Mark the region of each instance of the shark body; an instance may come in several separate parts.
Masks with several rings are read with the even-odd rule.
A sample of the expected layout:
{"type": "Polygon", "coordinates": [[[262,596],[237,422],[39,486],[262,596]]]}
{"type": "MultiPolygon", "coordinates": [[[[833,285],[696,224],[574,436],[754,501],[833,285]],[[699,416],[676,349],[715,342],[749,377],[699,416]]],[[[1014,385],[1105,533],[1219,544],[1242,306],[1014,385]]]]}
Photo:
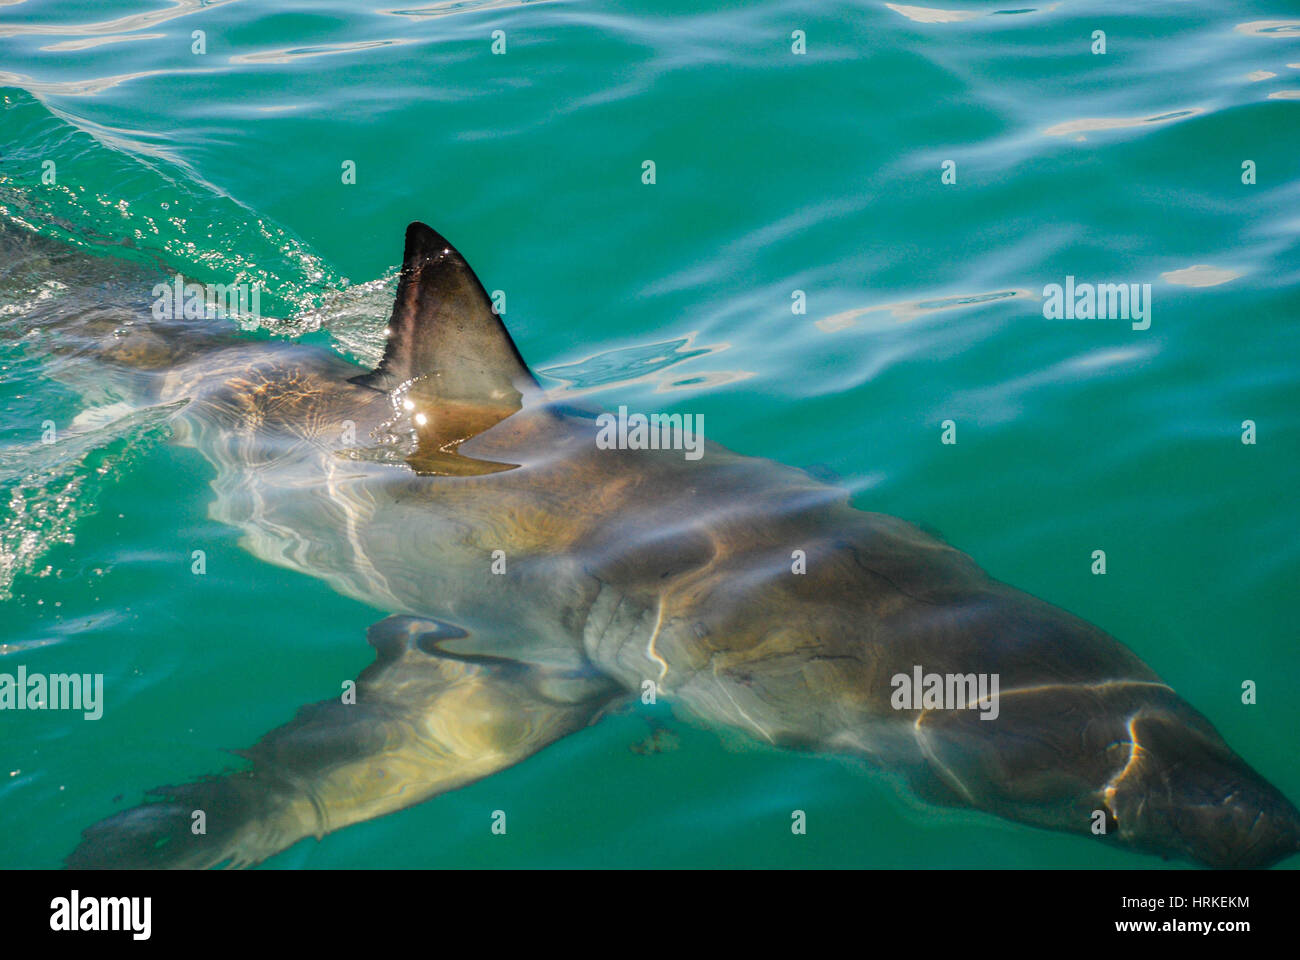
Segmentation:
{"type": "Polygon", "coordinates": [[[1228,747],[1212,726],[1127,648],[1085,621],[988,577],[967,555],[897,518],[852,509],[847,495],[797,470],[709,445],[697,462],[676,451],[600,449],[595,412],[546,401],[465,259],[443,237],[418,222],[410,226],[384,361],[369,374],[321,347],[242,340],[196,324],[138,325],[105,339],[106,318],[82,317],[67,340],[95,345],[100,362],[152,401],[177,404],[176,431],[215,465],[213,515],[243,530],[245,546],[261,558],[328,580],[337,590],[392,613],[368,633],[377,659],[357,680],[355,704],[336,698],[308,706],[245,752],[244,769],[155,791],[149,801],[90,826],[67,862],[75,867],[254,865],[299,840],[400,809],[517,763],[647,688],[703,720],[785,747],[856,754],[905,775],[923,797],[1039,826],[1092,835],[1145,851],[1215,866],[1267,866],[1300,850],[1300,812],[1228,747]],[[999,677],[997,715],[897,701],[894,678],[917,672],[999,677]],[[191,813],[205,810],[209,832],[191,834],[191,813]]]}

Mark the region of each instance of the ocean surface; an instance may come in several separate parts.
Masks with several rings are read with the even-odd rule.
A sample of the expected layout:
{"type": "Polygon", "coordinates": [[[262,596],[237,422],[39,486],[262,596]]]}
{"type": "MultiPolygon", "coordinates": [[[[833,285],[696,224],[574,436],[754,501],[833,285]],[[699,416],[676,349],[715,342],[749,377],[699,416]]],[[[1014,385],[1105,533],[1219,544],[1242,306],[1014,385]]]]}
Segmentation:
{"type": "MultiPolygon", "coordinates": [[[[1294,613],[1300,564],[1300,6],[1293,2],[1055,3],[1034,7],[942,0],[943,10],[875,2],[511,2],[152,0],[0,0],[0,232],[68,256],[34,255],[0,268],[0,671],[103,673],[103,718],[45,711],[0,714],[0,868],[57,867],[89,824],[140,801],[144,790],[236,765],[232,755],[370,663],[365,628],[386,614],[242,551],[235,531],[208,518],[213,469],[193,450],[170,443],[166,419],[122,410],[111,391],[74,391],[52,376],[60,358],[23,323],[35,305],[129,270],[262,285],[260,335],[308,338],[370,365],[379,356],[407,222],[423,219],[458,245],[489,289],[506,293],[508,327],[547,387],[615,406],[704,415],[709,438],[737,451],[801,467],[852,489],[855,505],[914,521],[967,552],[991,574],[1095,622],[1142,656],[1291,800],[1300,800],[1300,635],[1294,613]],[[1044,287],[1075,282],[1150,285],[1147,319],[1045,317],[1044,287]],[[192,550],[206,551],[207,576],[191,574],[192,550]],[[47,420],[71,439],[42,444],[47,420]]],[[[436,867],[1153,867],[1163,862],[1094,841],[920,804],[890,777],[851,759],[785,752],[702,727],[663,704],[632,707],[475,786],[284,851],[263,868],[436,867]],[[505,837],[488,829],[495,809],[510,812],[505,837]],[[807,811],[808,834],[791,834],[793,809],[807,811]]]]}

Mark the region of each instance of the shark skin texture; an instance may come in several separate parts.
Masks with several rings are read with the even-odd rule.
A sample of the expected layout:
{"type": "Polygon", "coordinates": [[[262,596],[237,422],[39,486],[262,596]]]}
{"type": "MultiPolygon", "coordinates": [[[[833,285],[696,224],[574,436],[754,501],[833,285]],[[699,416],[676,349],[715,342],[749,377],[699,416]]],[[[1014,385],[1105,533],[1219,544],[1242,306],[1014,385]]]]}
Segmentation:
{"type": "Polygon", "coordinates": [[[902,775],[927,802],[975,809],[1029,825],[1087,835],[1104,820],[1103,842],[1214,867],[1269,866],[1300,851],[1300,811],[1227,745],[1210,723],[1126,647],[1086,621],[986,576],[969,556],[900,519],[851,508],[847,493],[779,463],[741,456],[708,441],[695,461],[672,449],[608,449],[597,443],[600,411],[549,399],[538,386],[465,258],[434,229],[410,225],[384,360],[368,373],[323,347],[246,338],[206,320],[123,322],[121,306],[56,318],[60,344],[138,403],[173,404],[175,438],[198,449],[214,468],[212,517],[238,528],[253,555],[324,580],[340,592],[392,613],[368,631],[377,659],[357,678],[355,703],[321,700],[243,752],[241,768],[151,792],[144,803],[89,826],[65,863],[77,868],[250,866],[297,842],[401,809],[491,775],[582,729],[647,688],[703,722],[791,749],[856,755],[902,775]],[[896,701],[892,678],[918,669],[947,676],[997,675],[997,713],[896,701]],[[208,833],[191,834],[191,812],[202,809],[208,833]],[[806,573],[792,571],[795,550],[806,556],[806,573]]]}

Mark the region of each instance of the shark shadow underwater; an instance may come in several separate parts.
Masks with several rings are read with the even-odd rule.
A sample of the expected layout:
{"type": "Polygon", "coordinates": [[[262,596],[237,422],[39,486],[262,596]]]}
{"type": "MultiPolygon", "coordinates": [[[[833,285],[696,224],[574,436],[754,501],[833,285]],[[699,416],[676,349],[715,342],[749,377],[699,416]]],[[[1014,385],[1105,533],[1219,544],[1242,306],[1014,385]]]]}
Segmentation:
{"type": "Polygon", "coordinates": [[[392,614],[368,631],[377,658],[356,680],[355,704],[338,697],[300,708],[292,720],[242,752],[243,768],[150,792],[146,802],[89,826],[66,863],[77,868],[248,866],[296,843],[416,804],[502,770],[594,722],[653,682],[659,695],[700,720],[790,748],[857,755],[903,776],[925,800],[1087,836],[1104,816],[1106,842],[1211,866],[1267,866],[1300,851],[1300,812],[1228,746],[1209,722],[1124,646],[1090,623],[986,576],[968,556],[900,519],[850,508],[847,494],[792,468],[707,445],[697,461],[676,450],[600,449],[596,413],[546,399],[464,258],[436,231],[411,224],[382,364],[367,373],[322,346],[249,339],[210,321],[155,320],[105,307],[61,318],[57,340],[140,404],[175,404],[176,439],[196,447],[215,469],[213,516],[242,530],[244,546],[265,560],[324,579],[339,591],[392,614]],[[930,673],[1000,677],[997,717],[972,709],[894,709],[892,676],[930,673]],[[206,811],[207,834],[191,833],[191,812],[206,811]],[[507,560],[504,575],[489,572],[498,549],[507,560]],[[796,549],[806,554],[806,573],[791,571],[796,549]]]}

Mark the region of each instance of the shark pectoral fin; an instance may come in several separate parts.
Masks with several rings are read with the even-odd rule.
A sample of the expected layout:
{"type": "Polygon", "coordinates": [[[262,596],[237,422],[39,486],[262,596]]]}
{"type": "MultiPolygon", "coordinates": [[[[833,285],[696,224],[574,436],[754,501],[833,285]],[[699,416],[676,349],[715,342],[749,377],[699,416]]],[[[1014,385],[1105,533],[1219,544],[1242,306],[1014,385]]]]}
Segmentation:
{"type": "Polygon", "coordinates": [[[434,648],[439,641],[468,636],[466,631],[452,624],[434,619],[404,615],[392,615],[372,625],[367,632],[367,640],[377,653],[377,662],[372,669],[382,666],[385,662],[402,658],[414,647],[434,655],[439,652],[434,648]]]}
{"type": "Polygon", "coordinates": [[[372,626],[368,634],[371,644],[380,650],[406,643],[429,654],[474,663],[498,664],[504,669],[510,664],[533,671],[538,677],[589,676],[605,682],[605,674],[597,671],[577,644],[566,639],[548,641],[544,636],[524,635],[499,629],[464,629],[430,618],[394,615],[372,626]]]}
{"type": "Polygon", "coordinates": [[[335,698],[303,707],[291,721],[239,754],[251,762],[247,769],[149,793],[153,800],[88,827],[66,865],[76,868],[198,868],[254,865],[307,836],[320,837],[333,830],[395,811],[465,785],[519,762],[552,742],[591,723],[621,692],[613,682],[600,676],[570,677],[569,672],[505,660],[466,660],[426,651],[431,637],[456,634],[457,628],[434,621],[398,617],[385,620],[370,632],[379,657],[357,679],[354,703],[335,698]],[[205,833],[194,833],[197,811],[203,811],[205,833]]]}
{"type": "Polygon", "coordinates": [[[367,638],[380,654],[380,662],[416,648],[431,656],[489,666],[502,673],[509,673],[533,690],[539,698],[552,703],[574,705],[596,700],[604,702],[614,699],[618,686],[579,653],[556,650],[551,652],[537,645],[490,636],[484,631],[468,631],[436,619],[395,614],[371,626],[367,638]]]}

